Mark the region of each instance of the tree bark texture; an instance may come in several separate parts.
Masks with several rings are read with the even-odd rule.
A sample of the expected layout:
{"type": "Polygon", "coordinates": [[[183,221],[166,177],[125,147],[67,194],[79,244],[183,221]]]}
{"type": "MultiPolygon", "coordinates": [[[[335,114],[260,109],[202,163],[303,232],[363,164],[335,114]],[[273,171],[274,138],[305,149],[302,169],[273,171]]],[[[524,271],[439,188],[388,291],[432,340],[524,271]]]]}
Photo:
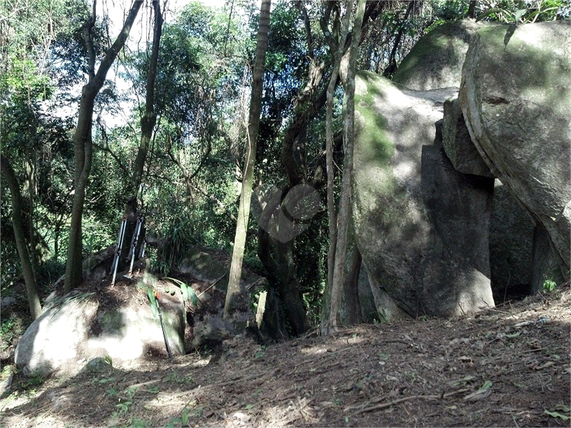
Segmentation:
{"type": "Polygon", "coordinates": [[[95,98],[104,84],[107,73],[127,39],[134,21],[143,2],[142,0],[136,0],[132,5],[121,31],[114,43],[106,52],[96,73],[92,29],[95,22],[95,14],[96,2],[94,2],[92,15],[83,27],[83,34],[89,56],[89,62],[88,67],[89,75],[87,84],[83,87],[78,116],[78,122],[73,136],[74,148],[74,190],[67,261],[64,285],[64,291],[68,292],[82,283],[82,216],[86,190],[92,163],[92,123],[95,98]]]}
{"type": "Polygon", "coordinates": [[[348,241],[349,226],[351,210],[351,187],[353,164],[354,127],[355,111],[354,102],[355,84],[356,62],[365,8],[365,0],[359,0],[353,22],[352,37],[347,68],[347,74],[344,80],[345,92],[343,113],[344,153],[343,172],[341,194],[337,219],[337,236],[333,277],[333,281],[330,285],[331,289],[329,319],[327,330],[334,330],[340,327],[343,321],[343,298],[345,282],[345,271],[348,241]]]}
{"type": "Polygon", "coordinates": [[[331,32],[328,27],[326,22],[322,21],[322,29],[328,40],[333,59],[333,70],[327,87],[326,116],[326,160],[327,182],[327,206],[329,222],[329,244],[327,261],[328,285],[323,300],[323,320],[328,320],[329,316],[330,294],[330,286],[333,282],[333,276],[336,244],[337,240],[337,221],[335,197],[334,134],[333,136],[333,118],[334,96],[337,85],[339,75],[341,60],[345,47],[345,41],[347,37],[350,19],[350,13],[347,12],[344,17],[341,28],[339,28],[338,19],[338,15],[331,32]]]}
{"type": "Polygon", "coordinates": [[[134,165],[132,179],[132,196],[136,198],[138,194],[142,180],[145,164],[151,141],[154,128],[156,123],[155,100],[155,84],[158,66],[159,49],[163,23],[163,17],[158,0],[153,0],[153,6],[155,18],[152,49],[147,78],[146,89],[146,93],[145,112],[141,120],[141,139],[134,165]]]}
{"type": "Polygon", "coordinates": [[[240,291],[240,283],[250,209],[257,144],[260,119],[264,69],[267,48],[270,19],[271,0],[262,0],[260,15],[260,21],[257,39],[256,55],[253,72],[252,92],[250,106],[248,130],[248,145],[246,153],[239,209],[238,214],[235,238],[224,310],[224,318],[229,319],[235,310],[235,301],[240,291]]]}
{"type": "Polygon", "coordinates": [[[22,219],[22,199],[19,184],[15,172],[7,158],[1,155],[0,156],[1,171],[5,178],[11,193],[12,211],[12,224],[18,253],[23,273],[30,313],[34,320],[40,315],[42,310],[36,281],[29,250],[26,242],[25,233],[25,228],[22,219]]]}
{"type": "Polygon", "coordinates": [[[343,304],[345,309],[343,323],[350,325],[354,325],[361,322],[361,308],[359,296],[359,277],[361,269],[362,259],[361,254],[353,238],[352,240],[352,249],[348,266],[348,270],[343,291],[343,304]]]}

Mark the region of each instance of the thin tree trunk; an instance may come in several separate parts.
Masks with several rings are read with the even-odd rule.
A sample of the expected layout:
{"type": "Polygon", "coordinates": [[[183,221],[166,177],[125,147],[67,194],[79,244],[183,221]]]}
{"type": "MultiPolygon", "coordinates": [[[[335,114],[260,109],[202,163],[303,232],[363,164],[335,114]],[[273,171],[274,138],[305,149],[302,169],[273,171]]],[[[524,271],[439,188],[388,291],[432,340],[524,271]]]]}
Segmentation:
{"type": "Polygon", "coordinates": [[[345,143],[343,173],[340,204],[337,219],[337,237],[333,277],[331,288],[329,320],[327,330],[334,330],[341,326],[343,310],[343,289],[345,285],[345,272],[351,204],[351,187],[353,164],[354,126],[354,114],[355,110],[354,103],[355,83],[356,63],[366,0],[359,0],[357,6],[352,33],[352,41],[350,47],[345,85],[345,93],[343,114],[344,120],[343,130],[345,143]]]}
{"type": "Polygon", "coordinates": [[[134,165],[132,177],[132,193],[133,197],[137,197],[142,180],[143,172],[152,137],[153,130],[156,123],[156,113],[154,108],[155,100],[155,83],[157,74],[160,39],[162,34],[163,18],[158,0],[153,0],[153,5],[155,18],[153,43],[147,79],[145,112],[141,120],[141,140],[136,159],[134,165]]]}
{"type": "MultiPolygon", "coordinates": [[[[36,157],[30,147],[27,147],[26,151],[25,172],[25,176],[21,194],[22,202],[22,213],[24,216],[23,222],[27,236],[27,241],[30,252],[31,261],[34,272],[36,272],[40,262],[36,237],[37,236],[34,223],[34,215],[36,195],[36,173],[35,169],[36,161],[36,157]]],[[[27,135],[35,132],[38,130],[28,130],[27,135]]],[[[31,139],[30,134],[27,138],[31,139]]]]}
{"type": "Polygon", "coordinates": [[[253,184],[253,175],[254,171],[261,110],[261,103],[265,60],[268,43],[268,37],[270,22],[270,16],[271,0],[262,0],[260,15],[260,21],[257,42],[256,54],[253,72],[252,92],[250,106],[248,133],[248,145],[246,153],[244,171],[234,244],[224,311],[224,317],[229,319],[235,310],[236,299],[240,291],[240,283],[242,271],[242,265],[245,247],[253,184]]]}
{"type": "Polygon", "coordinates": [[[469,6],[467,14],[467,18],[475,19],[476,17],[476,9],[477,1],[475,0],[471,0],[469,4],[469,6]]]}
{"type": "Polygon", "coordinates": [[[132,5],[121,32],[113,44],[107,51],[100,64],[97,73],[95,73],[95,55],[93,47],[93,40],[92,29],[95,22],[96,1],[94,1],[92,15],[86,23],[83,29],[83,34],[89,55],[89,74],[88,83],[83,87],[78,116],[78,123],[73,137],[74,145],[74,164],[75,168],[74,187],[74,192],[66,269],[64,284],[64,291],[68,292],[73,288],[81,284],[82,280],[82,217],[87,183],[90,173],[92,162],[92,138],[91,134],[94,103],[96,97],[103,85],[108,71],[126,41],[134,21],[143,2],[142,0],[136,0],[132,5]]]}
{"type": "Polygon", "coordinates": [[[6,157],[0,155],[1,170],[6,180],[11,193],[12,207],[12,222],[18,254],[22,268],[30,312],[32,319],[36,319],[40,315],[42,310],[36,281],[29,250],[26,242],[25,233],[25,228],[22,219],[22,199],[18,182],[14,170],[6,157]]]}
{"type": "Polygon", "coordinates": [[[408,6],[403,20],[401,23],[399,30],[395,39],[394,44],[389,57],[388,64],[389,64],[384,71],[383,74],[385,77],[390,77],[397,71],[396,54],[399,46],[401,42],[402,36],[404,32],[407,21],[415,6],[415,1],[411,1],[408,6]]]}
{"type": "Polygon", "coordinates": [[[327,203],[329,222],[329,245],[327,261],[328,285],[327,291],[324,299],[322,320],[328,320],[330,300],[330,287],[333,282],[333,276],[336,244],[337,240],[337,220],[334,187],[335,173],[334,158],[333,113],[333,109],[334,93],[336,88],[339,75],[341,60],[345,46],[345,41],[347,37],[350,19],[350,9],[348,9],[344,17],[340,33],[333,35],[334,40],[330,44],[330,48],[333,52],[333,69],[327,89],[326,118],[326,160],[327,182],[327,203]]]}

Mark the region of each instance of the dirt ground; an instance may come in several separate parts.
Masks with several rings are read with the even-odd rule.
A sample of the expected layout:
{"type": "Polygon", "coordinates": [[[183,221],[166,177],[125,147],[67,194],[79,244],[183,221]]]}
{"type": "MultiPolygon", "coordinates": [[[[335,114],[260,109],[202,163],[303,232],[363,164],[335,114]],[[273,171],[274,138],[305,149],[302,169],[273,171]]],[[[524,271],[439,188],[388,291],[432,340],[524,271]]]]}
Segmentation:
{"type": "Polygon", "coordinates": [[[428,319],[404,321],[390,324],[362,325],[327,336],[312,334],[284,343],[262,346],[248,338],[240,337],[224,342],[222,354],[195,353],[171,359],[156,358],[137,370],[123,371],[105,364],[91,372],[85,371],[70,379],[49,379],[44,382],[15,375],[11,388],[0,397],[0,426],[5,427],[225,427],[370,427],[393,426],[420,427],[444,426],[543,427],[570,425],[570,359],[571,291],[567,286],[555,292],[504,305],[476,316],[459,319],[428,319]]]}

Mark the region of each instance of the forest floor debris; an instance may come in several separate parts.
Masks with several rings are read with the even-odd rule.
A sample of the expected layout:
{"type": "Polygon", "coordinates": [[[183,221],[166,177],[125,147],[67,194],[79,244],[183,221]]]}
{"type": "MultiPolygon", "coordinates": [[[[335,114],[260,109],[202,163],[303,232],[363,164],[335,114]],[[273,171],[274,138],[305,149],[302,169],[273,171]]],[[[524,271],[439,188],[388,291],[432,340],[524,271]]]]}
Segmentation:
{"type": "Polygon", "coordinates": [[[42,383],[15,374],[11,388],[2,395],[0,402],[0,426],[13,428],[28,427],[256,427],[467,426],[482,427],[569,426],[571,419],[570,378],[571,291],[567,286],[554,292],[503,305],[474,316],[455,319],[418,319],[389,324],[362,325],[325,336],[312,335],[265,347],[241,336],[224,342],[222,353],[215,358],[207,353],[196,353],[170,359],[154,357],[145,367],[127,371],[108,366],[96,372],[85,371],[68,380],[48,379],[42,383]]]}

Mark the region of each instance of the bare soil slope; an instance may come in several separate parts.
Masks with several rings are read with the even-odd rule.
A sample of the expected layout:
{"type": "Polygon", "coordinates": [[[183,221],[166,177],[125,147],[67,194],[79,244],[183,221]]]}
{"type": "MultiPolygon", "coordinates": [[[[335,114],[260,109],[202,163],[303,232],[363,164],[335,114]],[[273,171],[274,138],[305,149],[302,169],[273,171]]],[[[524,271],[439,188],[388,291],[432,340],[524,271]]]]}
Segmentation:
{"type": "Polygon", "coordinates": [[[449,320],[427,319],[388,324],[358,326],[326,337],[310,336],[265,347],[245,338],[236,338],[224,343],[222,353],[215,356],[197,353],[169,360],[163,357],[152,359],[144,369],[125,371],[106,366],[96,372],[85,372],[66,380],[51,379],[31,389],[32,380],[17,377],[0,402],[1,427],[101,427],[114,426],[137,427],[242,427],[434,426],[513,427],[536,426],[570,426],[570,353],[571,291],[567,286],[555,293],[500,307],[473,317],[449,320]]]}

